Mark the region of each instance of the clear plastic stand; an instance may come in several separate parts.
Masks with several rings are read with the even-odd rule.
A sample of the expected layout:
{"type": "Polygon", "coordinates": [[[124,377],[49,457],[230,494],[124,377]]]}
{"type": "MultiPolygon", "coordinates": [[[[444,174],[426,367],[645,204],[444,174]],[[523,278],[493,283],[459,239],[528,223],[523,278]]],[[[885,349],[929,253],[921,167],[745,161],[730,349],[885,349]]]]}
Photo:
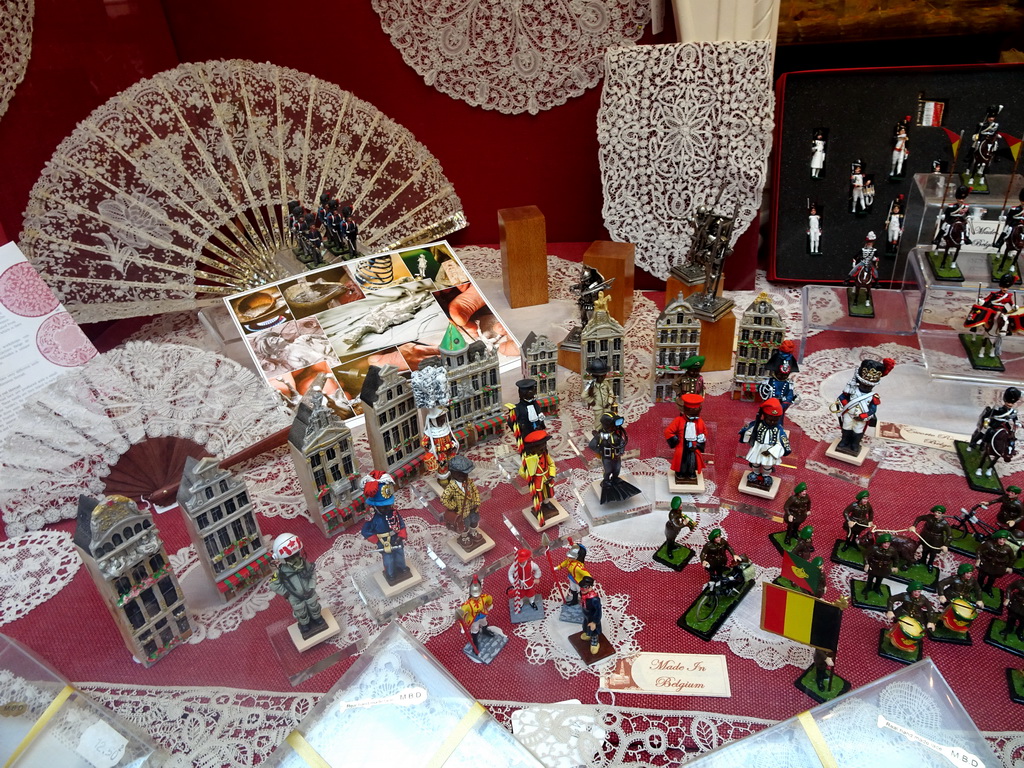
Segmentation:
{"type": "Polygon", "coordinates": [[[295,623],[294,618],[290,618],[275,622],[267,626],[266,631],[275,654],[287,679],[292,686],[297,686],[327,668],[363,650],[366,645],[366,640],[357,629],[350,630],[342,624],[341,636],[350,641],[340,647],[327,640],[302,652],[297,651],[288,628],[295,623]]]}
{"type": "Polygon", "coordinates": [[[812,451],[805,461],[805,468],[838,479],[866,488],[884,460],[888,452],[886,441],[865,436],[863,447],[867,447],[867,456],[860,466],[827,456],[826,453],[837,434],[831,440],[816,442],[812,451]]]}
{"type": "Polygon", "coordinates": [[[785,471],[790,468],[780,468],[772,473],[773,482],[772,487],[769,491],[770,495],[762,495],[762,493],[748,493],[740,490],[740,485],[748,474],[752,471],[748,464],[733,463],[724,488],[719,486],[718,491],[719,495],[725,494],[734,495],[739,494],[741,498],[749,496],[754,498],[775,499],[781,493],[790,494],[794,485],[794,476],[791,471],[785,471]]]}
{"type": "MultiPolygon", "coordinates": [[[[425,557],[421,556],[407,558],[407,565],[416,567],[422,577],[420,581],[409,588],[391,596],[386,595],[376,577],[382,573],[382,566],[379,564],[354,572],[351,577],[358,594],[373,619],[382,626],[392,620],[409,613],[429,603],[443,595],[445,591],[439,577],[443,570],[433,559],[425,557]]],[[[448,576],[453,579],[453,575],[449,572],[448,576]]]]}
{"type": "Polygon", "coordinates": [[[592,526],[599,526],[632,517],[647,514],[653,511],[653,500],[655,496],[656,477],[638,476],[627,472],[627,461],[619,477],[641,489],[641,493],[620,501],[600,502],[600,479],[574,490],[592,526]]]}

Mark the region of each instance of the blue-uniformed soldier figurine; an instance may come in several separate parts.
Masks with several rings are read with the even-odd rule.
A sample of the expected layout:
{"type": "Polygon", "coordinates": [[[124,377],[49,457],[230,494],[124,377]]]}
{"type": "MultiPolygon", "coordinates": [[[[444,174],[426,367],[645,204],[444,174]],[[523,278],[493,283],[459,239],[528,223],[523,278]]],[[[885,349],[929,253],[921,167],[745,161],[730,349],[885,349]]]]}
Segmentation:
{"type": "Polygon", "coordinates": [[[395,481],[390,474],[375,470],[362,479],[361,483],[367,505],[373,509],[374,515],[362,526],[361,535],[377,548],[383,561],[385,579],[392,586],[410,577],[412,572],[406,565],[404,546],[407,538],[406,526],[402,517],[394,508],[395,481]]]}

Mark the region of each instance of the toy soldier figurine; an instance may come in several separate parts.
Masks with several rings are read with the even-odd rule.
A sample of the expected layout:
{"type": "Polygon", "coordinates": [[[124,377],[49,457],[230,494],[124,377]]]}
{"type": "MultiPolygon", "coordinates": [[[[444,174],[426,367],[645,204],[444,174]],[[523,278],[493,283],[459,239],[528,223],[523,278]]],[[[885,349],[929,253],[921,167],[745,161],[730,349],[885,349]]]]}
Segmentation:
{"type": "Polygon", "coordinates": [[[820,178],[826,161],[826,138],[825,131],[820,128],[815,130],[811,146],[812,152],[810,163],[810,174],[812,178],[820,178]]]}
{"type": "Polygon", "coordinates": [[[1015,405],[1020,401],[1021,391],[1015,387],[1009,387],[1003,392],[1003,405],[995,407],[986,407],[981,414],[976,428],[967,447],[969,453],[980,452],[981,457],[974,473],[976,477],[989,477],[993,475],[995,463],[1000,457],[1007,461],[1014,455],[1016,444],[1016,433],[1018,425],[1018,416],[1015,405]]]}
{"type": "Polygon", "coordinates": [[[799,373],[799,366],[795,358],[796,344],[791,340],[784,340],[772,354],[765,365],[765,370],[768,376],[766,380],[758,385],[757,393],[761,400],[776,399],[780,402],[783,410],[783,421],[785,412],[798,398],[789,376],[794,373],[799,373]]]}
{"type": "Polygon", "coordinates": [[[886,253],[892,255],[897,253],[903,232],[905,215],[903,211],[904,195],[899,195],[891,204],[889,214],[886,220],[886,253]]]}
{"type": "Polygon", "coordinates": [[[808,210],[807,234],[808,238],[808,253],[811,255],[820,255],[820,241],[822,233],[821,216],[817,203],[810,203],[808,210]]]}
{"type": "Polygon", "coordinates": [[[665,532],[666,540],[663,546],[668,556],[680,546],[676,541],[683,528],[687,528],[691,532],[695,530],[697,526],[696,522],[682,511],[682,497],[674,496],[671,501],[671,506],[665,526],[665,532]]]}
{"type": "Polygon", "coordinates": [[[534,612],[542,611],[542,605],[538,606],[538,594],[537,585],[541,576],[541,570],[538,564],[532,560],[530,549],[520,548],[516,554],[516,559],[508,569],[509,591],[513,596],[514,613],[519,614],[525,601],[534,612]]]}
{"type": "MultiPolygon", "coordinates": [[[[814,551],[813,536],[814,531],[813,526],[808,525],[801,528],[797,535],[798,541],[790,553],[804,560],[810,561],[814,551]]],[[[824,579],[819,586],[824,587],[824,579]]]]}
{"type": "Polygon", "coordinates": [[[776,398],[770,398],[761,405],[757,418],[740,431],[740,442],[751,443],[745,458],[751,470],[746,479],[748,485],[766,491],[771,488],[773,480],[771,475],[783,457],[791,453],[790,443],[785,430],[780,423],[783,413],[782,405],[776,398]]]}
{"type": "Polygon", "coordinates": [[[342,221],[339,227],[339,233],[347,239],[350,247],[349,251],[354,256],[358,255],[357,241],[358,239],[358,227],[352,219],[353,211],[351,207],[346,205],[341,208],[341,213],[342,221]]]}
{"type": "Polygon", "coordinates": [[[945,517],[946,510],[945,506],[937,504],[932,507],[929,514],[918,516],[913,523],[915,527],[923,521],[924,526],[917,532],[922,544],[919,562],[927,567],[929,572],[933,569],[936,557],[940,552],[945,553],[948,549],[952,534],[952,529],[945,517]]]}
{"type": "Polygon", "coordinates": [[[811,509],[811,500],[808,494],[806,482],[801,481],[796,486],[793,493],[786,501],[783,508],[784,512],[783,519],[786,524],[786,530],[784,544],[790,544],[793,539],[797,537],[800,530],[810,513],[811,509]]]}
{"type": "Polygon", "coordinates": [[[871,308],[871,291],[878,279],[878,264],[877,249],[875,245],[876,236],[874,231],[868,231],[859,256],[852,259],[852,267],[845,281],[846,285],[853,285],[848,294],[849,305],[856,305],[861,301],[860,294],[864,292],[863,305],[865,309],[871,308]]]}
{"type": "Polygon", "coordinates": [[[867,577],[865,589],[866,594],[873,591],[882,594],[882,580],[898,572],[898,553],[892,546],[892,534],[884,533],[879,535],[875,543],[865,548],[864,557],[867,570],[867,577]]]}
{"type": "Polygon", "coordinates": [[[888,176],[892,179],[902,178],[903,174],[903,165],[907,156],[909,156],[907,126],[911,119],[909,115],[903,119],[898,121],[894,130],[891,168],[888,176]]]}
{"type": "Polygon", "coordinates": [[[547,449],[548,435],[543,429],[526,434],[519,476],[529,483],[533,513],[542,527],[545,513],[553,513],[557,510],[551,500],[553,496],[552,480],[558,472],[553,459],[549,455],[547,449]]]}
{"type": "Polygon", "coordinates": [[[703,566],[707,571],[708,583],[720,581],[736,556],[735,552],[724,536],[720,528],[711,530],[708,543],[702,548],[700,559],[703,566]]]}
{"type": "Polygon", "coordinates": [[[373,508],[373,517],[364,524],[361,530],[361,535],[376,547],[382,558],[384,569],[384,577],[389,585],[394,586],[412,575],[411,569],[406,566],[404,546],[408,535],[403,517],[394,509],[395,482],[390,474],[376,470],[361,479],[361,484],[367,505],[373,508]]]}
{"type": "Polygon", "coordinates": [[[939,263],[941,269],[958,269],[957,259],[963,245],[971,245],[972,241],[970,237],[970,209],[966,201],[972,189],[964,185],[960,185],[955,192],[955,200],[943,210],[939,231],[933,242],[934,247],[943,246],[942,258],[939,263]],[[950,260],[950,252],[952,248],[952,257],[950,260]]]}
{"type": "Polygon", "coordinates": [[[851,166],[850,187],[851,213],[864,213],[869,210],[873,202],[874,192],[872,183],[870,178],[864,174],[862,164],[856,160],[851,166]]]}
{"type": "Polygon", "coordinates": [[[271,550],[278,569],[267,585],[275,593],[286,598],[290,604],[302,638],[308,639],[323,632],[328,629],[328,622],[323,618],[314,575],[315,566],[302,556],[303,545],[300,539],[293,534],[284,533],[276,537],[271,550]]]}
{"type": "Polygon", "coordinates": [[[863,360],[853,378],[829,409],[837,416],[841,430],[841,437],[835,447],[836,451],[855,457],[860,453],[862,441],[868,427],[876,423],[876,412],[881,400],[873,390],[883,376],[888,375],[895,366],[895,360],[887,358],[882,361],[871,359],[863,360]]]}
{"type": "Polygon", "coordinates": [[[979,186],[987,186],[985,175],[987,168],[991,163],[998,148],[999,125],[997,118],[1004,105],[993,105],[988,107],[985,119],[977,124],[975,132],[972,137],[971,156],[966,180],[967,184],[973,185],[977,182],[979,186]]]}
{"type": "Polygon", "coordinates": [[[583,544],[571,543],[565,559],[555,567],[555,571],[561,569],[566,571],[568,583],[569,595],[565,602],[566,605],[575,605],[579,603],[581,583],[584,578],[591,575],[584,565],[587,549],[583,544]]]}
{"type": "Polygon", "coordinates": [[[681,363],[682,375],[677,379],[678,393],[680,397],[686,394],[695,394],[703,397],[705,393],[705,384],[701,372],[706,358],[700,354],[688,358],[681,363]]]}
{"type": "Polygon", "coordinates": [[[1024,518],[1024,506],[1019,497],[1021,490],[1018,486],[1012,485],[1007,487],[1004,494],[992,501],[982,502],[981,506],[984,510],[994,503],[1000,503],[1000,508],[995,519],[1001,528],[1014,533],[1019,537],[1021,533],[1022,518],[1024,518]]]}
{"type": "Polygon", "coordinates": [[[595,358],[588,363],[586,371],[590,378],[586,384],[583,393],[583,398],[585,402],[592,410],[594,422],[593,429],[597,430],[601,428],[601,420],[604,413],[609,412],[616,413],[614,390],[611,383],[607,379],[609,368],[606,358],[595,358]]]}
{"type": "Polygon", "coordinates": [[[597,654],[600,649],[600,638],[602,631],[601,621],[602,617],[602,606],[600,596],[596,590],[593,576],[587,575],[579,582],[581,605],[583,613],[582,632],[579,639],[586,641],[590,640],[590,654],[597,654]]]}
{"type": "Polygon", "coordinates": [[[474,574],[470,588],[470,596],[460,607],[460,619],[464,627],[468,627],[472,645],[474,649],[479,648],[478,637],[482,632],[485,636],[492,636],[496,634],[488,625],[487,616],[493,606],[493,600],[490,595],[482,593],[482,585],[478,577],[474,574]]]}
{"type": "Polygon", "coordinates": [[[972,603],[979,608],[984,608],[981,590],[976,580],[974,566],[968,563],[964,563],[959,566],[956,574],[940,581],[937,587],[940,605],[944,605],[953,599],[960,598],[972,603]]]}
{"type": "Polygon", "coordinates": [[[680,413],[663,432],[668,445],[674,451],[671,463],[677,485],[698,484],[698,477],[703,471],[704,465],[703,452],[706,446],[707,427],[700,416],[704,398],[697,394],[684,394],[677,402],[680,413]]]}
{"type": "Polygon", "coordinates": [[[463,455],[455,455],[449,462],[451,477],[441,496],[441,504],[446,508],[445,521],[447,527],[459,534],[458,543],[468,552],[483,543],[484,539],[479,530],[479,509],[481,502],[479,490],[469,475],[474,468],[473,462],[463,455]]]}
{"type": "Polygon", "coordinates": [[[833,675],[835,651],[819,648],[815,648],[812,666],[815,671],[815,684],[820,691],[830,690],[832,686],[831,680],[833,675]]]}
{"type": "MultiPolygon", "coordinates": [[[[1004,258],[1009,255],[1011,248],[1015,248],[1013,241],[1014,231],[1024,226],[1024,187],[1018,193],[1019,203],[1000,215],[999,220],[1001,227],[1000,232],[993,244],[997,251],[1003,250],[1005,245],[1004,258]]],[[[1015,271],[1016,266],[1012,265],[1009,271],[1015,271]]],[[[999,267],[1002,268],[1002,260],[999,267]]]]}
{"type": "Polygon", "coordinates": [[[922,591],[923,587],[922,583],[918,581],[911,581],[907,586],[906,592],[891,597],[887,602],[886,616],[890,622],[895,621],[904,616],[908,616],[916,620],[929,629],[933,629],[935,625],[934,608],[922,591]]]}
{"type": "Polygon", "coordinates": [[[993,594],[996,581],[1004,575],[1012,572],[1012,565],[1016,558],[1016,552],[1008,543],[1009,533],[1004,530],[997,530],[979,548],[976,564],[978,572],[978,586],[989,594],[993,594]]]}
{"type": "Polygon", "coordinates": [[[870,493],[866,490],[862,490],[856,494],[856,500],[846,507],[843,514],[845,522],[846,534],[845,540],[847,544],[856,545],[859,537],[862,532],[873,526],[873,508],[868,499],[870,493]]]}
{"type": "Polygon", "coordinates": [[[1016,578],[1005,591],[1003,604],[1007,609],[1007,615],[1001,636],[1005,638],[1014,630],[1018,640],[1024,641],[1024,578],[1016,578]]]}
{"type": "Polygon", "coordinates": [[[537,382],[532,379],[523,379],[516,383],[519,393],[519,402],[515,404],[505,404],[508,411],[506,418],[507,423],[515,438],[518,452],[522,455],[524,448],[524,438],[531,433],[545,429],[544,414],[536,404],[537,382]]]}
{"type": "Polygon", "coordinates": [[[615,501],[623,501],[641,493],[641,490],[620,476],[622,456],[628,442],[628,436],[623,425],[623,417],[607,412],[602,416],[600,429],[596,431],[587,446],[601,458],[603,469],[603,476],[601,482],[600,503],[604,504],[615,501]]]}

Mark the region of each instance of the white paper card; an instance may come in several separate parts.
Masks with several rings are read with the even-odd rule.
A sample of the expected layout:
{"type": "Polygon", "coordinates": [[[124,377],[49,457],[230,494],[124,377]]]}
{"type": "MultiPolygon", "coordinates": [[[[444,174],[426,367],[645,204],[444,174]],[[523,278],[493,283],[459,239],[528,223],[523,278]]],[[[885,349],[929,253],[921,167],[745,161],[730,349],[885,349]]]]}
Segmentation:
{"type": "Polygon", "coordinates": [[[124,755],[128,740],[103,721],[97,721],[83,732],[77,750],[78,754],[97,768],[111,768],[119,763],[124,755]]]}
{"type": "Polygon", "coordinates": [[[630,658],[620,660],[612,673],[601,677],[600,687],[620,693],[649,693],[669,695],[692,696],[732,697],[725,655],[703,654],[645,653],[630,658]]]}

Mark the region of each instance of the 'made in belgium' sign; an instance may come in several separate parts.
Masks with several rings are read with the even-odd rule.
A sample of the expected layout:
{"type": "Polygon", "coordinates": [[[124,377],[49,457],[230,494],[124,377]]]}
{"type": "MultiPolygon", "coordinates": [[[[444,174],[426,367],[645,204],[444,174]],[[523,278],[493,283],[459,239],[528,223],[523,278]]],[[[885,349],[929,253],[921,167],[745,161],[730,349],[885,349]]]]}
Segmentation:
{"type": "Polygon", "coordinates": [[[601,677],[601,688],[621,693],[648,693],[670,695],[728,697],[731,693],[725,655],[700,654],[641,653],[633,657],[618,660],[613,671],[601,677]]]}

